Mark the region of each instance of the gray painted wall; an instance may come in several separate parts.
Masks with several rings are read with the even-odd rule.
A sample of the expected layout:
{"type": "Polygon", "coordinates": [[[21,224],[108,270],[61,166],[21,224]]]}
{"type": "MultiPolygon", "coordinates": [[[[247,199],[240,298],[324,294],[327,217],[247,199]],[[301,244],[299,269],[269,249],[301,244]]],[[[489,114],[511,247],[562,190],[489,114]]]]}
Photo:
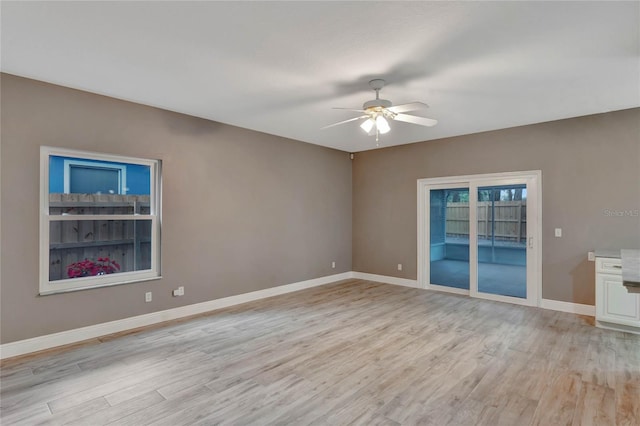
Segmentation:
{"type": "Polygon", "coordinates": [[[543,298],[594,305],[594,263],[586,261],[587,251],[594,248],[640,248],[640,216],[608,216],[605,210],[620,211],[640,209],[640,109],[627,110],[395,147],[357,153],[353,165],[353,266],[356,271],[413,279],[417,278],[417,232],[416,179],[423,178],[527,170],[542,170],[543,216],[543,298]],[[555,227],[563,228],[563,238],[554,238],[555,227]],[[403,263],[403,271],[397,271],[397,263],[403,263]]]}
{"type": "Polygon", "coordinates": [[[351,162],[347,153],[75,90],[1,74],[1,238],[1,342],[4,343],[291,283],[351,270],[351,162]],[[39,145],[46,145],[163,160],[162,280],[38,297],[39,145]],[[171,290],[181,285],[185,287],[185,297],[171,297],[171,290]],[[144,303],[145,291],[153,291],[153,303],[144,303]],[[330,269],[335,259],[337,268],[330,269]]]}

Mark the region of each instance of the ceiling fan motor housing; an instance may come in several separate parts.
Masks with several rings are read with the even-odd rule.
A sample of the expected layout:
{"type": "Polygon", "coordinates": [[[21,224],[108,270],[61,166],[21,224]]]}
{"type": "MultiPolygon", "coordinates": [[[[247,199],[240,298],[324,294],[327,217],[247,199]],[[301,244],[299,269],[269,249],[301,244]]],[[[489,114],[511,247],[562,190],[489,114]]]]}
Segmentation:
{"type": "Polygon", "coordinates": [[[383,109],[388,108],[392,106],[392,102],[388,100],[382,99],[374,99],[376,100],[371,100],[366,102],[362,105],[364,110],[375,109],[383,109]]]}

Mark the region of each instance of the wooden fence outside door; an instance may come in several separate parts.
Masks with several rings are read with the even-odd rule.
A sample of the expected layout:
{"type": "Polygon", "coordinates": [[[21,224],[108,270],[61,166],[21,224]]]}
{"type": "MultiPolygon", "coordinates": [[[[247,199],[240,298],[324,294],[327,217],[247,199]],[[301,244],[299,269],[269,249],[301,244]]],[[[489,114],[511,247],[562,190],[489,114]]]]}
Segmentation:
{"type": "MultiPolygon", "coordinates": [[[[492,204],[493,206],[493,218],[495,232],[494,236],[496,240],[516,242],[516,243],[525,242],[527,233],[526,226],[526,199],[517,201],[486,201],[478,202],[477,223],[478,238],[492,238],[492,204]]],[[[446,207],[446,237],[469,237],[469,204],[462,202],[447,202],[446,207]]]]}

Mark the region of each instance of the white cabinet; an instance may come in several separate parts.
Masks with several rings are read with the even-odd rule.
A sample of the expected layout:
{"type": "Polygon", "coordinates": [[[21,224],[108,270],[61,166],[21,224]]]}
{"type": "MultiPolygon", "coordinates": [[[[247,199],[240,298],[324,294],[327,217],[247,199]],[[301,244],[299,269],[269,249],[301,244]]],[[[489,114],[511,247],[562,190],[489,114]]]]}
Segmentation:
{"type": "Polygon", "coordinates": [[[599,327],[631,332],[640,334],[640,294],[630,294],[622,283],[621,264],[620,259],[612,258],[602,258],[598,257],[596,260],[596,323],[599,327]]]}

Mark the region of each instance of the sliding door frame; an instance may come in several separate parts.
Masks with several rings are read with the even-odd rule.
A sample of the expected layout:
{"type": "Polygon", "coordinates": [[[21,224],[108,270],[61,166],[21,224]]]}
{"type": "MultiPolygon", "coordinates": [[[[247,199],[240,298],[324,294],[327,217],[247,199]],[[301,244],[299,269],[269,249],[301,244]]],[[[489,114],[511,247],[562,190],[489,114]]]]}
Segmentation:
{"type": "Polygon", "coordinates": [[[417,246],[418,284],[421,288],[469,295],[475,297],[531,306],[540,306],[542,293],[542,179],[540,170],[444,177],[417,179],[417,246]],[[430,206],[430,190],[457,187],[464,187],[469,188],[469,200],[475,205],[477,201],[477,191],[478,187],[493,185],[497,179],[506,184],[526,182],[527,188],[528,211],[527,223],[535,223],[536,227],[527,226],[527,299],[478,292],[477,273],[477,212],[470,208],[470,290],[456,289],[430,283],[430,237],[430,222],[429,218],[430,206]],[[531,204],[533,209],[528,209],[531,204]]]}

